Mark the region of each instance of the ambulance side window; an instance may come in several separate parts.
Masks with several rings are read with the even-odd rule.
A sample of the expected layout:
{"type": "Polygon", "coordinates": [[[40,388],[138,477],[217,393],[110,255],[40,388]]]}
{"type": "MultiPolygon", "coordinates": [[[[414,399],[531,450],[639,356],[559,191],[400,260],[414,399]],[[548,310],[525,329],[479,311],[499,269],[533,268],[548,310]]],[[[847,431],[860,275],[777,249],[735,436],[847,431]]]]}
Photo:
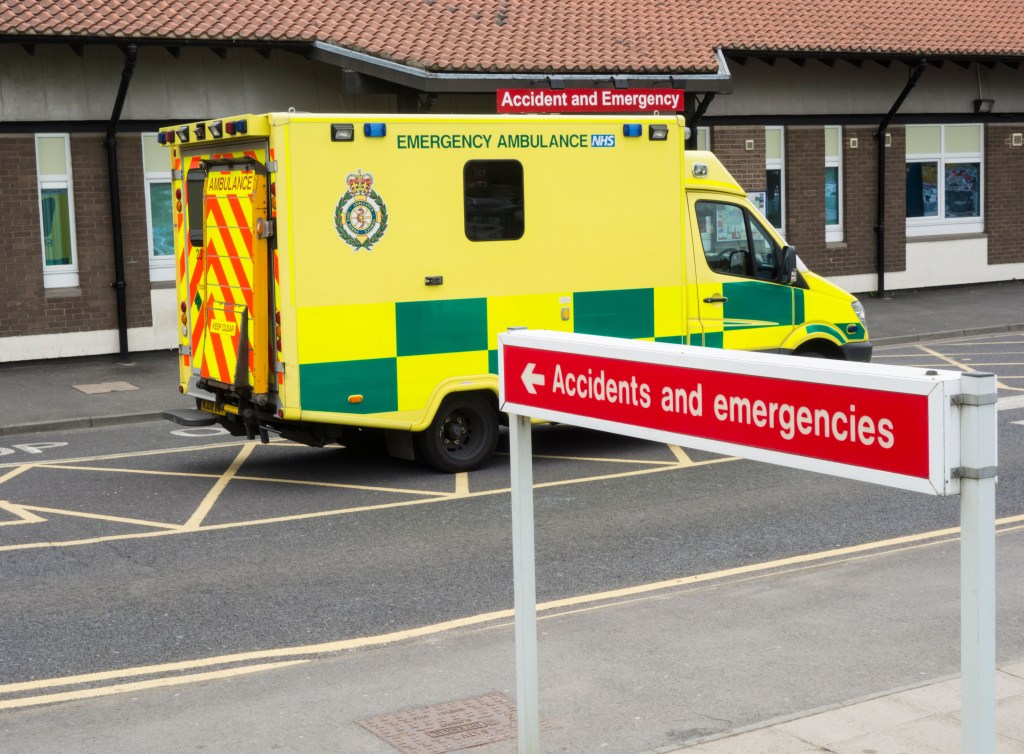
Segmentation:
{"type": "Polygon", "coordinates": [[[203,224],[204,190],[206,171],[201,168],[193,168],[188,171],[186,178],[186,191],[187,223],[189,234],[189,239],[191,247],[203,247],[203,224]]]}
{"type": "Polygon", "coordinates": [[[525,231],[523,165],[515,160],[471,160],[464,165],[464,204],[465,232],[468,239],[474,241],[514,240],[522,237],[525,231]]]}
{"type": "Polygon", "coordinates": [[[696,205],[697,223],[704,253],[708,266],[712,271],[724,274],[768,280],[776,280],[778,273],[778,246],[754,215],[742,206],[723,202],[698,201],[696,205]]]}

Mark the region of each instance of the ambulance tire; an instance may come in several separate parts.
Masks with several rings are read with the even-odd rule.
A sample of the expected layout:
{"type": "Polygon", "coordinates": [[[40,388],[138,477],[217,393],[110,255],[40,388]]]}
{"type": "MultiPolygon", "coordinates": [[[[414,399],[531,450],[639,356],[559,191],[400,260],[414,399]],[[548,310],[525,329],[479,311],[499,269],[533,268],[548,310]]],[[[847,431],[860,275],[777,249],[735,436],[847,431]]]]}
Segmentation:
{"type": "Polygon", "coordinates": [[[493,453],[497,445],[499,433],[499,421],[497,409],[493,400],[480,393],[455,393],[444,400],[429,427],[425,431],[413,433],[414,444],[418,461],[439,471],[451,473],[475,469],[487,460],[493,453]]]}

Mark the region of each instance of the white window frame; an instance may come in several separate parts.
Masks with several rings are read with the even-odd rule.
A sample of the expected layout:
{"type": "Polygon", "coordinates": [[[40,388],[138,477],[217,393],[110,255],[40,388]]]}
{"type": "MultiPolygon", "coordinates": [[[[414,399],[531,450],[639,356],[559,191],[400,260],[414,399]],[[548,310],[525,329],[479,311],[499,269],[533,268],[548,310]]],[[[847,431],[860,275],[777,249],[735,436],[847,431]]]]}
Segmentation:
{"type": "Polygon", "coordinates": [[[779,170],[780,200],[780,225],[775,227],[765,213],[765,220],[781,235],[785,236],[786,214],[786,182],[785,159],[785,129],[781,126],[765,126],[765,132],[766,136],[765,181],[766,203],[767,201],[767,170],[779,170]],[[768,158],[767,153],[767,134],[771,131],[778,131],[780,135],[780,153],[778,158],[768,158]]]}
{"type": "Polygon", "coordinates": [[[838,224],[825,224],[825,243],[839,243],[844,241],[844,209],[842,153],[843,147],[842,126],[825,126],[825,130],[834,129],[837,135],[838,154],[831,156],[826,153],[824,165],[826,169],[831,168],[837,168],[837,198],[838,224]]]}
{"type": "MultiPolygon", "coordinates": [[[[146,165],[146,139],[152,139],[155,143],[157,136],[157,132],[141,134],[144,181],[144,197],[146,212],[147,244],[149,260],[150,278],[151,282],[175,281],[175,254],[156,256],[153,241],[153,224],[151,195],[152,185],[160,183],[171,184],[172,178],[169,163],[166,170],[154,170],[151,165],[146,165]]],[[[168,213],[173,210],[169,206],[168,213]]]]}
{"type": "Polygon", "coordinates": [[[937,174],[936,178],[938,194],[937,203],[938,209],[936,217],[906,217],[906,233],[907,237],[952,234],[984,233],[985,197],[984,125],[980,123],[966,123],[962,124],[921,124],[934,127],[938,125],[940,133],[940,152],[906,154],[906,164],[933,162],[937,162],[937,174]],[[945,206],[945,171],[947,163],[958,163],[961,162],[977,162],[979,166],[979,197],[978,218],[944,218],[945,206]],[[979,152],[946,152],[946,125],[965,126],[976,126],[980,127],[979,142],[979,152]]]}
{"type": "Polygon", "coordinates": [[[79,283],[77,244],[70,144],[70,135],[66,133],[37,133],[35,137],[37,180],[37,204],[40,222],[40,249],[44,288],[67,288],[78,287],[79,283]],[[69,235],[71,250],[71,263],[63,265],[46,265],[46,240],[42,211],[43,191],[48,189],[62,189],[67,191],[69,218],[69,235]],[[62,138],[64,143],[66,172],[62,174],[42,174],[38,144],[40,138],[62,138]]]}

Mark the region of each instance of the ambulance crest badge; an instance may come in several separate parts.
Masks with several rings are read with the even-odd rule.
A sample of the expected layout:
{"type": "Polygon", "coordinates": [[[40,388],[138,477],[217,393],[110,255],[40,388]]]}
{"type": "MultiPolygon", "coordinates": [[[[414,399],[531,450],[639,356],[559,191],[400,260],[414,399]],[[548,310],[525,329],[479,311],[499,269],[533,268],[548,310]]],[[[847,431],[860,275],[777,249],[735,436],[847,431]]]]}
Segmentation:
{"type": "Polygon", "coordinates": [[[384,201],[373,187],[374,180],[372,174],[358,170],[346,177],[347,190],[338,203],[335,212],[335,226],[339,237],[356,251],[363,249],[370,251],[383,236],[388,226],[388,212],[384,201]]]}

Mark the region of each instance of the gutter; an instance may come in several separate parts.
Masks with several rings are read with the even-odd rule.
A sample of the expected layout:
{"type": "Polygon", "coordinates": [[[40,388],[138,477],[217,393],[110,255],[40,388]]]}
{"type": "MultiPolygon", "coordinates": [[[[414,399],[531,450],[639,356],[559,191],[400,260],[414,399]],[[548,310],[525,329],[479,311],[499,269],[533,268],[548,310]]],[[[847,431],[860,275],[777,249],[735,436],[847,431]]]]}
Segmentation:
{"type": "Polygon", "coordinates": [[[117,145],[116,141],[117,129],[127,92],[134,70],[137,54],[137,47],[132,43],[125,48],[125,62],[118,91],[106,133],[105,146],[107,151],[110,200],[113,229],[113,242],[115,273],[115,281],[110,285],[116,290],[120,360],[125,363],[128,359],[127,309],[125,287],[124,254],[119,189],[119,178],[117,164],[117,145]]]}
{"type": "Polygon", "coordinates": [[[732,78],[721,47],[714,50],[719,72],[714,74],[664,74],[558,73],[544,72],[520,73],[437,72],[386,60],[382,58],[324,42],[314,42],[311,59],[424,92],[433,93],[482,93],[493,92],[500,88],[528,87],[543,84],[556,88],[569,84],[593,84],[597,82],[609,82],[617,88],[640,87],[666,85],[695,92],[732,93],[732,78]]]}
{"type": "Polygon", "coordinates": [[[875,227],[876,234],[877,264],[878,285],[876,295],[883,298],[885,291],[885,208],[886,204],[885,185],[885,133],[890,123],[900,107],[912,90],[923,73],[927,63],[926,59],[921,57],[904,88],[880,124],[876,136],[878,157],[877,168],[878,179],[877,190],[877,223],[875,227]]]}

